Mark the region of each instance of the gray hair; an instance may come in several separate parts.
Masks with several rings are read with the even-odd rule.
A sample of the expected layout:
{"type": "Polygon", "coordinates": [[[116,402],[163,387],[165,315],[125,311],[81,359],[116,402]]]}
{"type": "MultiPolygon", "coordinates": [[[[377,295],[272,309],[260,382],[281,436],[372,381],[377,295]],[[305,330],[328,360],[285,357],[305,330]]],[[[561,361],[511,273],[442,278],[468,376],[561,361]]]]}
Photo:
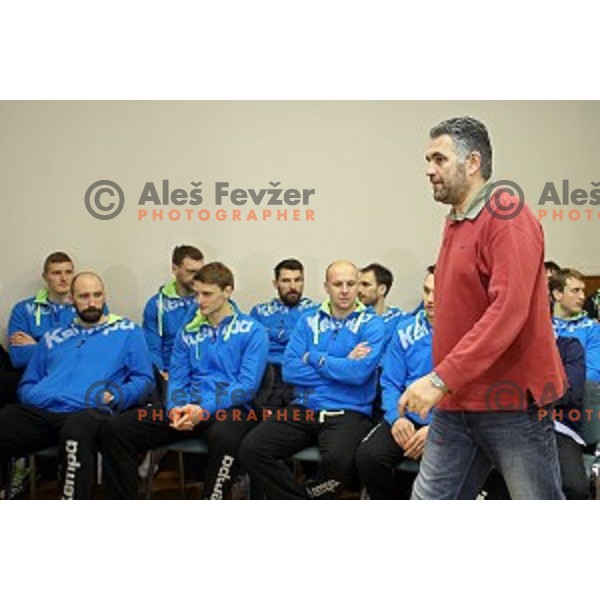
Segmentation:
{"type": "Polygon", "coordinates": [[[482,176],[486,181],[490,179],[492,172],[492,149],[487,129],[483,123],[471,117],[466,116],[451,118],[443,121],[431,128],[430,133],[431,140],[437,138],[443,135],[449,135],[453,141],[460,160],[464,162],[470,153],[474,151],[479,152],[481,159],[481,165],[480,170],[482,176]]]}

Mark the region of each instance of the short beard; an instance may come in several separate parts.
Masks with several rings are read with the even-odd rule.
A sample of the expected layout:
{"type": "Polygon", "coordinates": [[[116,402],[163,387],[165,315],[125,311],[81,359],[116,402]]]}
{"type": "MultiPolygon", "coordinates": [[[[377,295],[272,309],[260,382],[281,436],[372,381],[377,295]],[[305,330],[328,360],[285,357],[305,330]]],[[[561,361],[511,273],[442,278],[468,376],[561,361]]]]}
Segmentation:
{"type": "Polygon", "coordinates": [[[454,206],[458,205],[462,203],[468,189],[468,186],[466,178],[466,167],[464,163],[459,163],[456,178],[451,188],[449,188],[445,183],[441,189],[442,195],[438,196],[437,197],[434,191],[434,199],[438,202],[454,206]]]}
{"type": "Polygon", "coordinates": [[[103,313],[103,309],[91,308],[80,311],[78,309],[77,314],[81,321],[87,324],[94,324],[98,322],[102,317],[103,313]]]}
{"type": "Polygon", "coordinates": [[[298,305],[300,301],[301,297],[300,293],[295,294],[291,299],[290,296],[290,291],[286,294],[279,294],[281,302],[289,307],[293,307],[298,305]]]}

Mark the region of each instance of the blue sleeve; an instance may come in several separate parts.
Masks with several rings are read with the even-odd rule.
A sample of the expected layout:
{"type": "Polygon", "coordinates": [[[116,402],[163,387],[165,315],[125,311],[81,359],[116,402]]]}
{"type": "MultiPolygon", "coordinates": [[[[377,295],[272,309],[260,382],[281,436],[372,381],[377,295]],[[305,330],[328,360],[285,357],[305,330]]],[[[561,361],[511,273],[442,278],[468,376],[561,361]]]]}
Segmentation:
{"type": "Polygon", "coordinates": [[[158,324],[157,297],[153,296],[146,304],[143,315],[143,329],[147,345],[154,365],[161,371],[165,370],[162,354],[162,339],[158,332],[158,324]]]}
{"type": "Polygon", "coordinates": [[[358,359],[331,356],[323,352],[311,350],[308,357],[308,363],[314,367],[322,376],[334,381],[352,385],[363,385],[372,376],[380,361],[383,352],[385,339],[385,328],[381,318],[374,317],[361,327],[361,334],[359,342],[366,342],[372,351],[364,358],[358,359]]]}
{"type": "Polygon", "coordinates": [[[47,346],[42,339],[40,343],[36,344],[30,360],[21,379],[18,389],[18,396],[22,403],[35,404],[35,387],[46,375],[47,358],[48,354],[47,346]]]}
{"type": "Polygon", "coordinates": [[[186,343],[184,337],[184,329],[180,328],[175,340],[171,356],[166,405],[167,413],[174,407],[181,407],[196,402],[192,402],[192,397],[190,393],[191,377],[190,349],[186,343]]]}
{"type": "MultiPolygon", "coordinates": [[[[8,326],[8,337],[17,332],[21,331],[33,336],[33,335],[26,317],[26,304],[24,302],[16,304],[11,313],[8,326]]],[[[17,369],[24,369],[30,361],[38,344],[22,345],[13,345],[9,343],[8,348],[12,365],[17,369]]]]}
{"type": "Polygon", "coordinates": [[[304,354],[310,350],[308,340],[308,336],[313,334],[308,326],[307,317],[302,317],[296,325],[284,352],[282,371],[282,378],[284,382],[294,385],[309,387],[315,387],[322,384],[322,378],[314,367],[304,362],[303,359],[304,354]]]}
{"type": "Polygon", "coordinates": [[[121,387],[123,395],[123,405],[118,407],[121,409],[131,407],[137,404],[150,394],[154,388],[155,383],[151,360],[143,334],[140,328],[137,325],[131,332],[127,351],[125,356],[126,372],[125,382],[121,387]]]}
{"type": "Polygon", "coordinates": [[[398,402],[402,394],[406,388],[407,370],[406,354],[401,344],[399,335],[396,333],[391,340],[383,360],[381,381],[382,391],[382,406],[384,413],[384,419],[391,427],[399,417],[398,410],[398,402]]]}
{"type": "Polygon", "coordinates": [[[218,408],[224,409],[234,406],[247,404],[254,398],[260,387],[267,363],[269,342],[265,328],[256,321],[250,329],[249,338],[243,352],[239,373],[236,380],[228,386],[226,395],[218,400],[218,408]]]}
{"type": "Polygon", "coordinates": [[[586,372],[585,355],[583,347],[578,338],[564,337],[558,337],[557,342],[560,356],[566,373],[568,385],[567,391],[564,396],[560,399],[560,403],[572,403],[582,405],[585,390],[586,372]]]}
{"type": "Polygon", "coordinates": [[[585,351],[587,371],[587,379],[598,382],[600,381],[600,324],[594,323],[592,327],[586,343],[585,351]]]}

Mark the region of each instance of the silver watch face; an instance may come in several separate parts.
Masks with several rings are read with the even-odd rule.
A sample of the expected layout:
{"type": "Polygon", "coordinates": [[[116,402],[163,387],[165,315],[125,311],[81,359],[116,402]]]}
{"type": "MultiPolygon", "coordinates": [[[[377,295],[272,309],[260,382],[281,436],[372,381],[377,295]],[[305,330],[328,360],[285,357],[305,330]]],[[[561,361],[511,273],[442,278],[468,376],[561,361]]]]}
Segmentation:
{"type": "Polygon", "coordinates": [[[443,389],[445,387],[442,381],[437,374],[430,374],[430,379],[435,388],[443,389]]]}

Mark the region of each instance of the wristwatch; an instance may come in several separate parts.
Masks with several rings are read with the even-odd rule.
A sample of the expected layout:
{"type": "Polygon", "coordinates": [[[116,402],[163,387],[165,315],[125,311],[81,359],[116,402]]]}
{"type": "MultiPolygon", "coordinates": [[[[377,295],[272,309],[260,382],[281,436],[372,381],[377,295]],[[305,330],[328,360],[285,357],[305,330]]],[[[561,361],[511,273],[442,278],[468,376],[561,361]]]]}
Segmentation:
{"type": "Polygon", "coordinates": [[[443,381],[438,375],[435,371],[432,371],[429,376],[429,379],[431,383],[435,388],[439,389],[444,392],[448,392],[448,388],[447,387],[443,381]]]}

